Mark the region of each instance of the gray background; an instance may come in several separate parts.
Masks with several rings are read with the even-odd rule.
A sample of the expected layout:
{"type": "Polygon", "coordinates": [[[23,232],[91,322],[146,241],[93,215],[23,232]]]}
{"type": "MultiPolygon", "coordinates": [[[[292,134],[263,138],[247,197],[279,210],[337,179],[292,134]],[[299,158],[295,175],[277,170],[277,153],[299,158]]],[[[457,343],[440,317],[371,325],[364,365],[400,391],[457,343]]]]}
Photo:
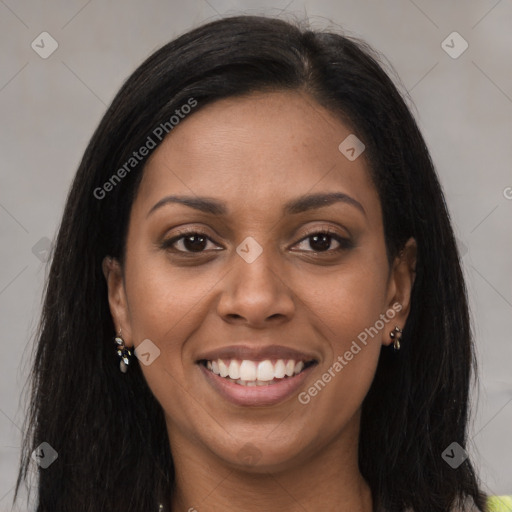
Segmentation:
{"type": "MultiPolygon", "coordinates": [[[[0,0],[0,149],[0,262],[0,316],[2,328],[0,342],[0,512],[10,510],[20,445],[20,430],[24,417],[22,396],[38,317],[46,269],[45,256],[58,227],[67,191],[89,138],[122,82],[153,50],[201,22],[240,13],[308,17],[313,28],[335,28],[365,39],[389,59],[414,103],[413,108],[440,175],[461,249],[470,297],[480,368],[480,389],[474,394],[475,408],[469,446],[486,490],[493,494],[512,494],[512,345],[509,338],[512,327],[512,58],[512,0],[453,1],[397,0],[383,2],[338,0],[251,2],[237,0],[145,1],[26,1],[0,0]],[[30,45],[45,30],[59,43],[55,53],[43,60],[30,45]],[[442,42],[456,30],[470,46],[456,59],[443,50],[442,42]]],[[[456,53],[462,48],[460,40],[446,41],[456,53]]]]}

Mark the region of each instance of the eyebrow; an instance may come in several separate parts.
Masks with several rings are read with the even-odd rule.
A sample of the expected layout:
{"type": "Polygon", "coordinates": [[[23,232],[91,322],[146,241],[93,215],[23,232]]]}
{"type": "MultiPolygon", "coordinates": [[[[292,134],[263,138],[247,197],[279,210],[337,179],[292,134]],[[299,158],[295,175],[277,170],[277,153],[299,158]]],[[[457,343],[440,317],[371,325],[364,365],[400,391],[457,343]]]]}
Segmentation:
{"type": "MultiPolygon", "coordinates": [[[[285,203],[282,213],[291,215],[305,212],[314,209],[326,207],[339,202],[351,205],[357,208],[366,216],[366,211],[360,202],[348,195],[340,192],[335,192],[331,193],[319,193],[302,196],[285,203]]],[[[181,204],[208,214],[223,216],[228,215],[228,209],[225,203],[216,199],[206,197],[188,196],[179,196],[171,195],[163,198],[156,203],[149,211],[146,217],[149,217],[153,212],[167,204],[181,204]]]]}

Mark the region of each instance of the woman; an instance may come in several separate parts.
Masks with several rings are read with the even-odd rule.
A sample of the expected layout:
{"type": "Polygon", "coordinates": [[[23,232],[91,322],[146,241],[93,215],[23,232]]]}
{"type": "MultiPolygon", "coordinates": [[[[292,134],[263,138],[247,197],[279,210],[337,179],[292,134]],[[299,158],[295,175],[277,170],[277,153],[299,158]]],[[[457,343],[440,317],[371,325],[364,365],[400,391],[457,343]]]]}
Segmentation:
{"type": "Polygon", "coordinates": [[[435,512],[485,510],[485,498],[466,452],[469,388],[475,364],[465,286],[444,197],[425,143],[404,101],[367,44],[337,34],[316,32],[273,18],[242,16],[211,22],[179,37],[150,56],[124,84],[91,139],[69,194],[52,261],[33,371],[33,393],[18,486],[36,460],[39,474],[38,511],[109,511],[318,510],[435,512]]]}

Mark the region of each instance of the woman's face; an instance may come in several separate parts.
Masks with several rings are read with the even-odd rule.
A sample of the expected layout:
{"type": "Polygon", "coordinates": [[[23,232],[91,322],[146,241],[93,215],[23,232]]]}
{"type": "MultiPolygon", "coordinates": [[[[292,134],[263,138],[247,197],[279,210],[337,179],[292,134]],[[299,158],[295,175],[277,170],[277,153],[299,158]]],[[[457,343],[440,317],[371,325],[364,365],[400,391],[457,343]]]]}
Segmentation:
{"type": "Polygon", "coordinates": [[[189,445],[211,458],[231,466],[251,466],[255,472],[283,468],[306,459],[336,443],[356,444],[360,407],[373,379],[382,344],[391,344],[390,331],[406,322],[413,279],[414,245],[412,240],[403,258],[388,266],[379,196],[371,181],[364,152],[354,160],[349,142],[343,153],[338,147],[352,131],[307,95],[296,92],[274,92],[216,101],[181,121],[149,159],[130,217],[125,266],[122,274],[116,262],[105,261],[111,311],[127,345],[137,347],[146,339],[140,365],[148,384],[164,411],[173,455],[189,445]],[[323,194],[337,194],[324,201],[310,199],[323,194]]]}

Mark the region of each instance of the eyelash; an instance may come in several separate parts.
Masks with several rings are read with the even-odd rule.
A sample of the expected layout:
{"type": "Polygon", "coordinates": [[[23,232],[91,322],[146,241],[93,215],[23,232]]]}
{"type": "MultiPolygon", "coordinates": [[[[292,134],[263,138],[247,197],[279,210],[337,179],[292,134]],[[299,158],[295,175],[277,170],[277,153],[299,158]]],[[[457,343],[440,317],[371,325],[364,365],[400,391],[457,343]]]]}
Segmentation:
{"type": "MultiPolygon", "coordinates": [[[[305,251],[314,254],[321,254],[338,253],[353,248],[354,244],[351,240],[344,238],[334,231],[328,228],[327,229],[312,231],[298,241],[296,245],[316,235],[328,235],[338,242],[340,246],[338,248],[325,251],[305,251]]],[[[188,236],[195,235],[205,238],[212,243],[213,241],[207,234],[201,231],[195,230],[185,231],[179,231],[177,235],[169,239],[162,242],[161,247],[163,249],[170,250],[181,255],[200,255],[206,252],[205,250],[196,252],[192,251],[186,251],[178,250],[172,247],[177,242],[188,236]]]]}

